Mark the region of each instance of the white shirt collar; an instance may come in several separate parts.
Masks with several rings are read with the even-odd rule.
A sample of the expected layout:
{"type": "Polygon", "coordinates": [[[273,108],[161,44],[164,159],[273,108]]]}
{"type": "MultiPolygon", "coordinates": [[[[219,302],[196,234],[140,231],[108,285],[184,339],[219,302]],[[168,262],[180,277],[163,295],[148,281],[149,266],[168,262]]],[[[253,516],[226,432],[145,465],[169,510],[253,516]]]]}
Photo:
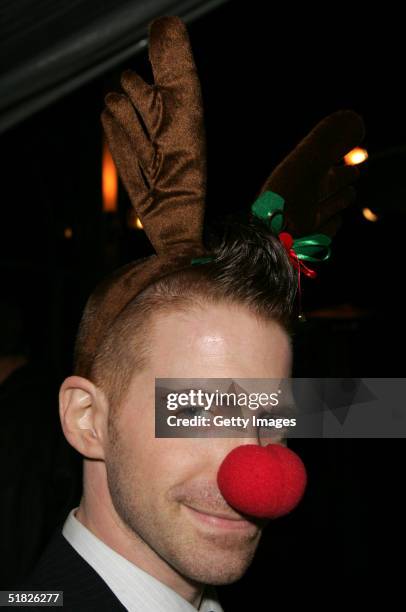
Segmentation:
{"type": "MultiPolygon", "coordinates": [[[[122,604],[130,612],[135,612],[141,610],[145,612],[155,612],[160,609],[169,612],[196,612],[196,608],[167,586],[123,557],[104,543],[75,518],[76,507],[69,514],[63,526],[62,534],[79,555],[97,572],[122,604]]],[[[217,599],[215,589],[207,586],[203,597],[198,612],[223,612],[222,608],[217,599]]]]}

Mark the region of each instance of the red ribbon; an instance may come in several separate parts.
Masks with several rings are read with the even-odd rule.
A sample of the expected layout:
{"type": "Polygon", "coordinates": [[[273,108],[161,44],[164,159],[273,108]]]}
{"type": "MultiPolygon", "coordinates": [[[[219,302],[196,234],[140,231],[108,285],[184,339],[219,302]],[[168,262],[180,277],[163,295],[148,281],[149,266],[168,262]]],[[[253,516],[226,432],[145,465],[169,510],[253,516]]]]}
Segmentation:
{"type": "Polygon", "coordinates": [[[302,271],[307,276],[314,279],[317,275],[316,271],[307,267],[298,257],[294,250],[293,246],[294,242],[292,235],[287,232],[281,232],[278,236],[280,240],[283,244],[294,267],[300,271],[302,271]]]}
{"type": "Polygon", "coordinates": [[[312,278],[316,278],[317,274],[315,270],[309,268],[300,260],[295,252],[293,247],[294,241],[292,235],[287,232],[282,232],[277,235],[284,246],[289,258],[292,263],[294,267],[298,272],[298,284],[299,306],[299,311],[301,314],[301,272],[303,272],[307,277],[312,278]]]}

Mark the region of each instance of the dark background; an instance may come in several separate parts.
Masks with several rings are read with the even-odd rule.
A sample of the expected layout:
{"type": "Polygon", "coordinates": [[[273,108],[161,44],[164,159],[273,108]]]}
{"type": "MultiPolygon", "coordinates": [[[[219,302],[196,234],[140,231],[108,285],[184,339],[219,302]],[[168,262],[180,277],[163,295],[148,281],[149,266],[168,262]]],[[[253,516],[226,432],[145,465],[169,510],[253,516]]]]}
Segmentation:
{"type": "MultiPolygon", "coordinates": [[[[189,31],[203,90],[208,148],[208,218],[220,212],[247,210],[269,172],[320,119],[337,109],[350,108],[362,114],[366,125],[365,145],[371,157],[362,166],[356,204],[344,213],[344,224],[334,240],[332,258],[320,267],[317,281],[304,280],[303,302],[306,313],[327,308],[334,310],[331,316],[309,316],[296,335],[295,374],[301,376],[404,377],[404,270],[406,123],[404,116],[403,52],[397,17],[392,11],[356,15],[350,6],[339,4],[322,14],[281,9],[256,0],[249,3],[228,2],[189,24],[189,31]],[[367,222],[361,213],[365,205],[380,215],[377,223],[367,222]],[[350,318],[338,312],[344,303],[353,308],[350,318]]],[[[36,530],[35,514],[25,513],[17,520],[5,515],[3,523],[13,525],[8,536],[16,545],[18,561],[6,573],[6,583],[28,570],[55,526],[78,499],[80,488],[79,463],[61,437],[57,422],[57,387],[70,370],[74,336],[85,300],[99,279],[112,269],[152,250],[142,232],[127,227],[128,199],[121,187],[117,215],[101,212],[101,169],[102,131],[99,117],[106,92],[118,88],[120,71],[130,66],[148,80],[152,77],[144,50],[7,130],[0,137],[2,180],[2,221],[0,229],[0,267],[2,292],[23,309],[31,362],[41,373],[26,391],[23,407],[27,415],[40,410],[43,402],[31,399],[50,389],[49,420],[38,443],[58,454],[50,485],[46,454],[39,457],[20,436],[19,429],[10,423],[5,435],[8,446],[19,445],[18,458],[5,449],[5,465],[20,461],[21,472],[30,461],[29,486],[45,493],[37,502],[37,512],[42,518],[27,559],[21,551],[24,546],[21,533],[36,530]],[[70,240],[63,235],[66,227],[73,228],[70,240]]],[[[402,440],[297,440],[294,445],[308,466],[310,483],[301,506],[292,514],[270,525],[253,564],[241,582],[223,589],[224,606],[233,603],[245,593],[266,593],[270,577],[309,575],[356,576],[376,570],[372,560],[376,539],[384,531],[381,503],[396,526],[393,510],[398,503],[389,476],[402,476],[402,440]]],[[[16,495],[8,466],[9,512],[24,498],[24,478],[16,495]]],[[[9,408],[9,396],[3,393],[2,411],[9,408]]]]}

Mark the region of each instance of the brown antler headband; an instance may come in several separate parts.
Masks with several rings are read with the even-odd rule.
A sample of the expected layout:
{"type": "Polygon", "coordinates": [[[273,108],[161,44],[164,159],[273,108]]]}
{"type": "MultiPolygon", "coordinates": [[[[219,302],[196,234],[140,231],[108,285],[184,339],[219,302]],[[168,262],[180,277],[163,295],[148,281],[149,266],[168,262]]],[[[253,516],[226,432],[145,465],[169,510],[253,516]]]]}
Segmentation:
{"type": "MultiPolygon", "coordinates": [[[[149,36],[149,55],[154,77],[154,84],[148,84],[136,73],[126,70],[121,81],[125,94],[110,93],[106,97],[106,107],[102,114],[102,122],[112,154],[133,206],[156,253],[144,259],[129,263],[104,280],[91,295],[86,306],[86,325],[82,322],[77,340],[80,349],[75,369],[77,375],[89,376],[97,349],[109,327],[130,301],[146,287],[167,274],[191,267],[191,260],[208,254],[202,241],[204,219],[206,180],[206,153],[202,101],[199,81],[186,28],[178,17],[163,17],[151,22],[149,36]]],[[[321,228],[327,224],[334,234],[337,213],[352,200],[350,184],[359,176],[355,168],[334,166],[342,156],[363,139],[363,120],[352,111],[339,111],[324,119],[273,172],[262,188],[279,193],[286,201],[285,211],[289,231],[301,234],[321,228]]]]}

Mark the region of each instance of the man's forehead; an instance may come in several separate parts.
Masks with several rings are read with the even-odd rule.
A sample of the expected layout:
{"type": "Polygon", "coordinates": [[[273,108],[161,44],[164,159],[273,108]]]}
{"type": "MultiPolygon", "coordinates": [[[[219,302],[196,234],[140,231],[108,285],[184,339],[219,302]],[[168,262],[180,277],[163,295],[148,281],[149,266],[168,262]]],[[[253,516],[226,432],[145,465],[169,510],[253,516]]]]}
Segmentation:
{"type": "Polygon", "coordinates": [[[272,322],[261,324],[254,315],[242,309],[213,308],[205,311],[170,313],[156,320],[152,335],[150,348],[151,354],[151,368],[157,378],[184,377],[192,378],[219,377],[260,378],[288,376],[291,362],[291,346],[289,337],[285,330],[276,323],[272,322]]]}
{"type": "Polygon", "coordinates": [[[251,311],[246,306],[237,304],[220,302],[195,305],[185,308],[175,309],[165,312],[158,312],[153,318],[153,329],[158,337],[165,338],[163,334],[168,333],[181,336],[186,329],[189,333],[188,340],[196,339],[208,346],[218,344],[231,336],[241,340],[246,339],[249,334],[255,334],[262,338],[264,330],[279,339],[285,338],[289,342],[288,335],[278,322],[258,316],[251,311]]]}

